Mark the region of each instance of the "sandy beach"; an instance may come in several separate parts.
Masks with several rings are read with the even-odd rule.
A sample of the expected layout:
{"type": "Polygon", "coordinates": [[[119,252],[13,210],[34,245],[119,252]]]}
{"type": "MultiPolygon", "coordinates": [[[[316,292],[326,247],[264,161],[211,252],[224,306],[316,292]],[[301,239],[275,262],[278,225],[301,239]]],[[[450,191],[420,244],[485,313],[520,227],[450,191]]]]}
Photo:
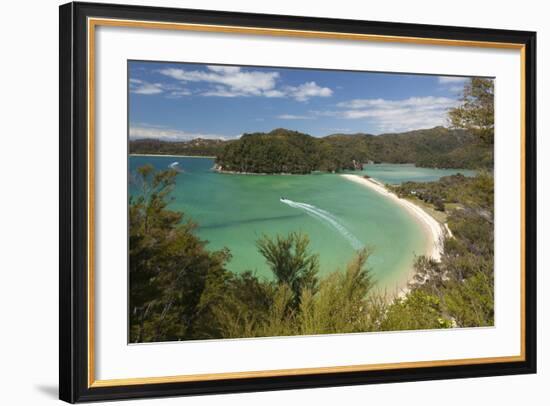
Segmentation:
{"type": "Polygon", "coordinates": [[[425,255],[437,261],[441,261],[441,255],[443,250],[444,230],[441,224],[421,208],[408,200],[400,198],[395,194],[391,192],[381,183],[373,179],[368,179],[358,175],[348,174],[343,174],[339,176],[367,187],[385,196],[400,205],[413,215],[416,220],[420,223],[425,231],[428,238],[427,250],[425,255]]]}
{"type": "MultiPolygon", "coordinates": [[[[395,194],[391,192],[381,183],[373,179],[364,178],[363,176],[350,174],[341,174],[343,178],[369,188],[397,203],[409,212],[422,227],[425,232],[427,238],[427,242],[425,255],[439,262],[443,251],[443,244],[445,233],[443,226],[436,220],[421,208],[408,200],[400,198],[395,194]]],[[[405,287],[400,290],[399,296],[403,296],[408,292],[408,288],[405,287]]],[[[408,280],[412,282],[412,273],[408,280]]]]}

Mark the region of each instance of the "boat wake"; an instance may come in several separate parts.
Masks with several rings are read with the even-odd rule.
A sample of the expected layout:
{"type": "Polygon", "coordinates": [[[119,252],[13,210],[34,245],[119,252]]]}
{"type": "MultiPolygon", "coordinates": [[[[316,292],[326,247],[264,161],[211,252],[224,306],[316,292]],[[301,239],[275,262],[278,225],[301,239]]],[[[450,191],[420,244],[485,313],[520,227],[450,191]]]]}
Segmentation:
{"type": "Polygon", "coordinates": [[[176,161],[167,166],[169,167],[169,168],[178,172],[183,172],[183,170],[179,164],[180,163],[176,161]]]}
{"type": "Polygon", "coordinates": [[[355,250],[363,249],[363,245],[359,239],[355,236],[341,224],[339,222],[337,218],[329,212],[312,205],[306,203],[296,202],[281,196],[280,201],[290,207],[300,209],[306,212],[310,216],[327,224],[339,232],[339,234],[346,239],[355,250]]]}

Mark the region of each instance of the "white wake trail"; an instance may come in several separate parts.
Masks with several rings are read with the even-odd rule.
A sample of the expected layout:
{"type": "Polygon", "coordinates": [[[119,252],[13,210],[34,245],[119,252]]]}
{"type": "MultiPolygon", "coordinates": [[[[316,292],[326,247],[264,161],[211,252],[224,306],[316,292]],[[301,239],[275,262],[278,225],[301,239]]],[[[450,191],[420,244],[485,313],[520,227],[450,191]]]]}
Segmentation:
{"type": "Polygon", "coordinates": [[[348,230],[344,226],[338,222],[337,218],[327,211],[306,203],[296,202],[281,197],[280,201],[285,204],[291,207],[303,210],[309,215],[315,218],[323,221],[331,226],[339,232],[351,245],[354,249],[358,250],[363,248],[363,245],[360,240],[356,237],[348,230]]]}

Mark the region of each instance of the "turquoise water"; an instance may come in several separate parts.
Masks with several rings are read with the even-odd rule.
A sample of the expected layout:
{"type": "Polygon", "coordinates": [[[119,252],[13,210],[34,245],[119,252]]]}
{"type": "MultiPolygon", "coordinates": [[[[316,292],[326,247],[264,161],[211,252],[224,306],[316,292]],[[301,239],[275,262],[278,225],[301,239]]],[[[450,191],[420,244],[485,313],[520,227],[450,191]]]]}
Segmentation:
{"type": "Polygon", "coordinates": [[[352,172],[355,173],[364,173],[386,184],[399,184],[406,181],[423,182],[435,181],[444,176],[452,175],[457,173],[461,173],[466,176],[474,176],[476,171],[461,169],[442,169],[420,168],[416,167],[412,164],[373,164],[371,165],[364,165],[364,169],[360,172],[352,172]]]}
{"type": "MultiPolygon", "coordinates": [[[[165,169],[175,161],[185,171],[178,174],[176,187],[173,193],[174,201],[169,205],[172,209],[182,211],[199,224],[198,235],[207,242],[210,249],[230,248],[233,258],[227,267],[234,272],[255,271],[258,276],[271,278],[271,273],[255,246],[255,241],[264,233],[270,236],[296,231],[307,233],[311,239],[310,247],[313,252],[320,254],[321,275],[344,268],[359,247],[368,246],[374,250],[369,264],[380,287],[391,289],[404,277],[403,272],[409,270],[415,255],[424,252],[424,236],[421,226],[404,210],[393,202],[371,190],[334,174],[289,175],[243,175],[221,174],[211,171],[213,160],[206,158],[186,158],[131,156],[129,160],[130,172],[145,164],[151,164],[159,169],[165,169]],[[287,198],[284,202],[279,201],[281,197],[287,198]]],[[[369,165],[364,172],[386,183],[394,183],[406,180],[432,180],[453,172],[415,168],[409,165],[369,165]]]]}

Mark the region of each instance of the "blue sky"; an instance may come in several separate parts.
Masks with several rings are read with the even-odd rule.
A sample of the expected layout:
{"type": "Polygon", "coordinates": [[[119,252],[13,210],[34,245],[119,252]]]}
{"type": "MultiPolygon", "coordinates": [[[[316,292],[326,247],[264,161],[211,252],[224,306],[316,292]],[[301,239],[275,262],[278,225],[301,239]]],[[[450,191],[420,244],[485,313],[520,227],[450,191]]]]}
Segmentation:
{"type": "Polygon", "coordinates": [[[177,141],[200,137],[231,139],[248,132],[267,131],[282,127],[307,133],[316,136],[323,136],[334,133],[348,133],[363,132],[377,134],[388,132],[398,132],[447,124],[446,111],[457,105],[466,78],[456,77],[299,69],[252,67],[173,63],[141,62],[130,61],[129,66],[129,108],[130,138],[155,138],[177,141]]]}

